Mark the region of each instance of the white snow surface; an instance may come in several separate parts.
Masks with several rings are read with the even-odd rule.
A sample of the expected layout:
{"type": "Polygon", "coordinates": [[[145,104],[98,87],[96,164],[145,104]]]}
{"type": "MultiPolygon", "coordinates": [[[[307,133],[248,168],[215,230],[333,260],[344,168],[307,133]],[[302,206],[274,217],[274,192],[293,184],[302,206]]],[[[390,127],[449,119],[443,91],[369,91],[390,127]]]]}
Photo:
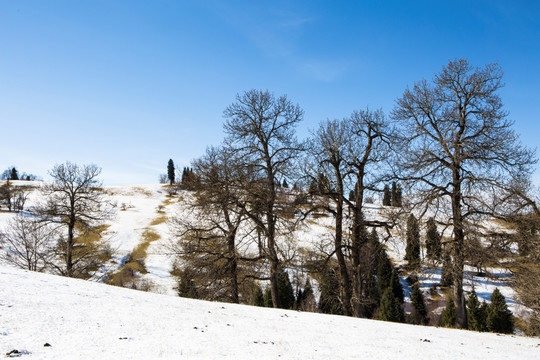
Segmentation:
{"type": "Polygon", "coordinates": [[[540,339],[409,325],[346,317],[272,309],[187,299],[120,288],[92,282],[27,271],[0,266],[0,349],[2,356],[17,349],[22,359],[212,359],[415,359],[540,359],[540,339]]]}

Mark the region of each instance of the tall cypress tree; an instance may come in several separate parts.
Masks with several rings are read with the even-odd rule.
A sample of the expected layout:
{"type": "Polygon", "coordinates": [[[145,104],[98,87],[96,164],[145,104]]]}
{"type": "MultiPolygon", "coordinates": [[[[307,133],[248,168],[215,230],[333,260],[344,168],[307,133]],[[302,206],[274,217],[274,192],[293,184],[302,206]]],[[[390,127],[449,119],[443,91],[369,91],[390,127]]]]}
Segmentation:
{"type": "Polygon", "coordinates": [[[399,201],[398,199],[397,188],[397,184],[394,180],[394,182],[392,182],[391,195],[391,206],[395,207],[399,206],[397,205],[399,201]]]}
{"type": "Polygon", "coordinates": [[[391,200],[391,195],[389,187],[387,184],[385,184],[383,192],[383,206],[390,206],[392,205],[391,200]]]}
{"type": "Polygon", "coordinates": [[[390,281],[390,286],[392,289],[393,294],[395,298],[399,300],[400,304],[404,302],[404,297],[403,288],[399,280],[399,276],[396,270],[394,268],[390,281]]]}
{"type": "Polygon", "coordinates": [[[437,229],[437,226],[434,218],[432,217],[428,219],[426,226],[427,227],[426,232],[426,256],[429,260],[434,261],[440,261],[442,252],[441,241],[441,237],[437,229]]]}
{"type": "Polygon", "coordinates": [[[172,159],[169,159],[167,169],[167,173],[170,184],[171,186],[175,181],[175,168],[174,163],[172,159]]]}
{"type": "Polygon", "coordinates": [[[503,333],[513,333],[514,326],[513,325],[513,319],[511,311],[508,309],[505,298],[500,292],[497,287],[493,292],[490,298],[490,303],[487,308],[487,316],[486,321],[488,330],[492,332],[503,333]]]}
{"type": "Polygon", "coordinates": [[[325,269],[322,273],[319,283],[320,293],[319,303],[318,306],[320,311],[324,313],[341,315],[343,313],[339,291],[340,287],[336,272],[334,269],[325,269]]]}
{"type": "Polygon", "coordinates": [[[412,213],[407,220],[406,241],[406,249],[405,260],[407,260],[409,268],[414,269],[418,268],[420,264],[420,233],[418,221],[412,213]]]}

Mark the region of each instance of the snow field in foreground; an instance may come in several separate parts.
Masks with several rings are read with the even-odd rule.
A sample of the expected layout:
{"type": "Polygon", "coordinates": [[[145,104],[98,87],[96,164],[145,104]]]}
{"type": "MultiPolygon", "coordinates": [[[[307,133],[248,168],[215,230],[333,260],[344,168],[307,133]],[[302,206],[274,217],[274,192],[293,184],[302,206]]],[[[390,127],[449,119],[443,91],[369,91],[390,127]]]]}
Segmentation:
{"type": "Polygon", "coordinates": [[[0,349],[2,356],[15,348],[22,352],[21,358],[36,359],[123,359],[186,358],[215,359],[220,358],[243,359],[404,359],[540,359],[540,339],[399,324],[361,319],[194,300],[135,291],[91,282],[20,270],[2,266],[0,270],[0,349]],[[48,342],[52,347],[43,347],[48,342]]]}

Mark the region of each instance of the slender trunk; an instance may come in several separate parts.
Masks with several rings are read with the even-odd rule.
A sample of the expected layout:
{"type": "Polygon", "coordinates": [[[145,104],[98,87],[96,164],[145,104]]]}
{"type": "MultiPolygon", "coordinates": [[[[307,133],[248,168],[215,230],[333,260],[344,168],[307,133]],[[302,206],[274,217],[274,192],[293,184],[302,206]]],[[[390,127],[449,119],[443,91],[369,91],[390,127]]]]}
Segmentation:
{"type": "Polygon", "coordinates": [[[239,303],[238,278],[237,270],[238,266],[236,252],[235,240],[236,234],[236,229],[234,229],[227,237],[229,269],[229,275],[231,283],[231,300],[235,303],[239,303]]]}
{"type": "Polygon", "coordinates": [[[352,294],[351,283],[348,269],[342,249],[343,247],[343,203],[342,196],[338,194],[338,199],[336,205],[335,234],[335,248],[340,272],[340,276],[343,298],[343,314],[347,316],[352,316],[352,306],[351,308],[352,294]]]}
{"type": "Polygon", "coordinates": [[[74,233],[75,219],[72,217],[69,222],[68,227],[68,238],[66,244],[66,276],[68,277],[72,277],[73,275],[73,257],[74,237],[74,233]]]}
{"type": "Polygon", "coordinates": [[[453,263],[453,290],[454,300],[456,307],[456,324],[458,328],[467,329],[467,320],[466,305],[463,290],[464,257],[463,255],[464,237],[463,218],[461,208],[461,193],[459,169],[455,168],[453,172],[453,184],[454,184],[452,196],[453,231],[454,236],[452,249],[453,263]]]}
{"type": "Polygon", "coordinates": [[[362,238],[363,216],[362,208],[364,191],[363,181],[363,177],[360,172],[357,176],[357,185],[355,191],[355,205],[353,209],[352,240],[351,248],[353,269],[353,277],[354,285],[353,283],[354,295],[354,315],[358,317],[362,316],[363,312],[361,304],[363,296],[363,276],[361,266],[361,252],[364,239],[362,238]]]}

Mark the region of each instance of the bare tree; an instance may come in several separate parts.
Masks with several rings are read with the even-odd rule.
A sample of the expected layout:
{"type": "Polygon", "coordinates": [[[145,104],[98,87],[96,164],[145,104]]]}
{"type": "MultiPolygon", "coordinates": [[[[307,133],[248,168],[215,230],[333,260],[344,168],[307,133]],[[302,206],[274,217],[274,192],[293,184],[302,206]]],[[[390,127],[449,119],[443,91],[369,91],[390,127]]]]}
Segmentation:
{"type": "MultiPolygon", "coordinates": [[[[214,300],[225,300],[239,303],[241,283],[246,276],[252,276],[247,269],[246,263],[252,263],[258,258],[252,258],[238,250],[241,240],[245,240],[247,235],[245,231],[239,235],[241,224],[246,222],[245,208],[240,206],[242,193],[238,190],[240,185],[247,181],[237,160],[231,150],[225,147],[214,148],[207,148],[206,154],[193,162],[193,168],[199,179],[200,185],[194,193],[194,200],[189,204],[191,212],[190,216],[180,216],[172,219],[171,224],[178,239],[174,241],[171,248],[180,258],[186,266],[196,271],[195,275],[198,285],[209,291],[198,291],[201,297],[214,300]]],[[[243,242],[241,246],[249,248],[249,244],[243,242]]]]}
{"type": "Polygon", "coordinates": [[[521,146],[503,107],[498,91],[502,86],[502,71],[498,65],[491,64],[475,69],[464,58],[450,61],[434,78],[432,83],[423,80],[415,84],[412,89],[406,89],[402,97],[397,100],[392,116],[401,126],[401,133],[397,142],[403,145],[399,154],[400,171],[398,178],[408,180],[418,193],[422,202],[429,206],[437,204],[446,206],[452,227],[453,289],[457,312],[457,326],[466,329],[467,323],[463,282],[465,223],[468,218],[489,213],[485,195],[493,188],[504,188],[514,176],[530,174],[530,166],[534,161],[532,152],[521,146]]]}
{"type": "Polygon", "coordinates": [[[57,239],[57,233],[52,229],[37,218],[21,214],[19,214],[9,222],[5,232],[0,234],[0,243],[3,249],[1,258],[7,262],[21,268],[33,271],[44,271],[49,265],[52,254],[52,249],[57,239]]]}
{"type": "Polygon", "coordinates": [[[243,166],[255,175],[256,179],[246,184],[244,190],[250,200],[250,206],[246,210],[246,214],[255,224],[266,241],[265,246],[265,255],[270,265],[270,279],[272,299],[275,308],[281,306],[278,294],[278,278],[280,270],[280,254],[276,240],[284,228],[281,222],[284,218],[279,215],[278,202],[279,179],[288,177],[291,164],[294,158],[298,156],[303,147],[297,143],[295,135],[295,127],[303,119],[303,112],[299,106],[292,103],[284,96],[277,98],[267,91],[252,90],[237,96],[236,101],[225,109],[224,115],[226,119],[224,127],[225,131],[228,135],[226,141],[239,155],[244,162],[243,166]]]}
{"type": "MultiPolygon", "coordinates": [[[[98,224],[111,214],[111,210],[104,198],[104,194],[100,188],[101,183],[98,179],[101,169],[94,164],[82,166],[69,162],[55,166],[48,174],[55,180],[42,186],[41,191],[45,201],[34,209],[36,215],[42,217],[43,221],[65,230],[65,234],[59,242],[58,249],[64,265],[57,268],[62,274],[69,277],[80,276],[85,271],[81,267],[89,258],[93,252],[104,249],[91,247],[79,241],[98,224]],[[75,254],[76,249],[79,254],[75,254]]],[[[93,267],[95,262],[91,261],[93,267]]]]}
{"type": "Polygon", "coordinates": [[[323,196],[323,203],[316,206],[323,208],[334,215],[335,220],[334,235],[334,253],[337,259],[342,300],[343,314],[349,316],[353,315],[352,302],[353,290],[348,262],[344,253],[346,246],[344,239],[344,223],[345,183],[350,170],[346,162],[346,157],[350,144],[351,131],[347,121],[333,120],[328,120],[321,123],[309,143],[309,155],[315,162],[314,166],[308,166],[308,175],[318,182],[317,196],[323,196]],[[333,206],[328,205],[328,199],[332,200],[333,206]],[[320,179],[327,179],[323,183],[320,179]]]}

